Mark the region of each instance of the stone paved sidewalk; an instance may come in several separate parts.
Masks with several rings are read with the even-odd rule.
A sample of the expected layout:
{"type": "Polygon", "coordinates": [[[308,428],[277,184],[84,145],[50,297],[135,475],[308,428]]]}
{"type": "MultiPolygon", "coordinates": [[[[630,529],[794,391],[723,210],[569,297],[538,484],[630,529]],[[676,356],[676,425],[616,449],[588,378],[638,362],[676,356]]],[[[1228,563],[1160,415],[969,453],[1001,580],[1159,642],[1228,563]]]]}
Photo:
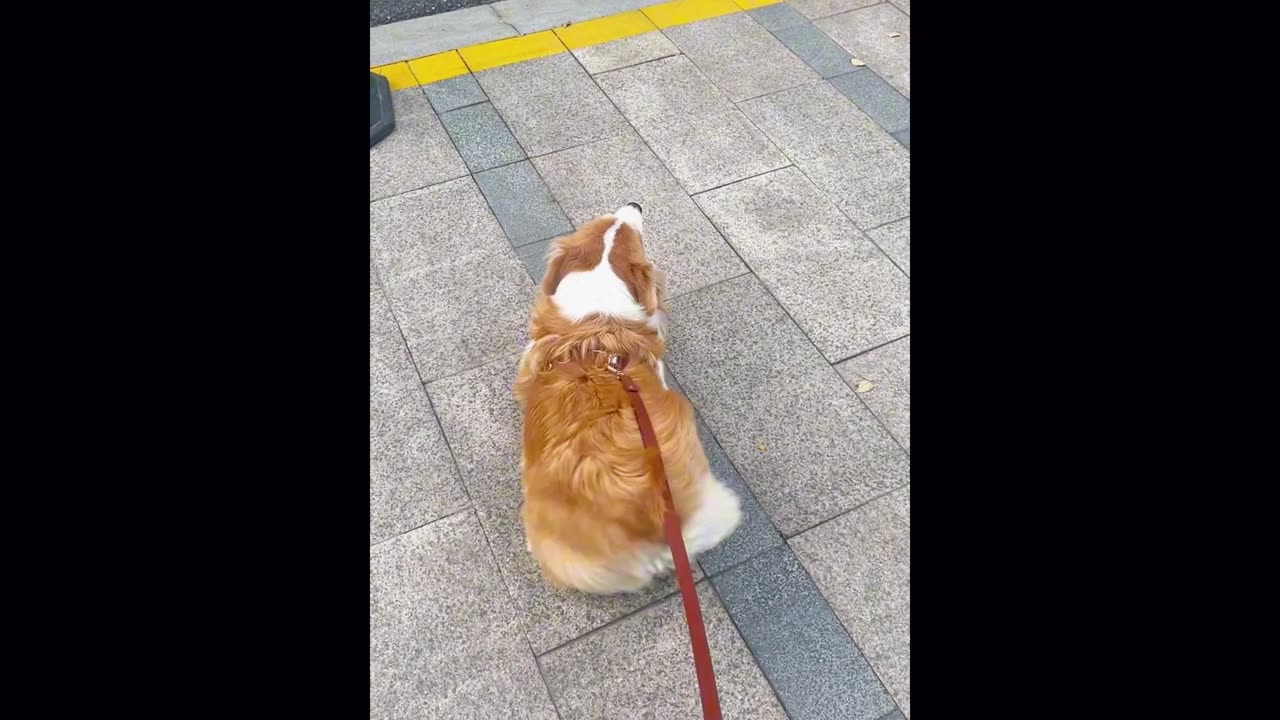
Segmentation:
{"type": "Polygon", "coordinates": [[[547,243],[586,220],[634,200],[646,208],[646,250],[670,278],[670,381],[696,408],[701,436],[715,473],[743,497],[745,522],[727,542],[699,559],[698,585],[726,718],[883,719],[909,717],[909,342],[909,1],[852,0],[737,1],[730,13],[396,91],[394,132],[370,151],[370,395],[371,718],[699,718],[693,663],[675,584],[669,580],[640,594],[602,598],[549,589],[526,551],[519,516],[520,415],[510,389],[547,243]]]}

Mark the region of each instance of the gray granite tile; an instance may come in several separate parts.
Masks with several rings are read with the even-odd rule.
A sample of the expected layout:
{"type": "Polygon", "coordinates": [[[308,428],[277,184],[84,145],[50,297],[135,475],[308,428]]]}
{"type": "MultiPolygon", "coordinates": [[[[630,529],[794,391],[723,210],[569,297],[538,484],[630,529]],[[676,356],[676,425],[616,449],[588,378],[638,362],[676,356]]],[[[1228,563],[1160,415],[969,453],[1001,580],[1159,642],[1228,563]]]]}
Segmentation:
{"type": "Polygon", "coordinates": [[[808,177],[861,228],[874,227],[910,215],[910,156],[908,151],[827,82],[819,82],[744,102],[739,107],[808,177]]]}
{"type": "Polygon", "coordinates": [[[894,709],[893,701],[789,547],[784,544],[711,580],[729,613],[791,718],[809,720],[877,720],[894,709]]]}
{"type": "Polygon", "coordinates": [[[910,102],[895,89],[870,70],[862,69],[858,71],[831,79],[831,84],[886,130],[892,133],[909,128],[910,124],[910,102]]]}
{"type": "Polygon", "coordinates": [[[478,172],[523,159],[526,155],[490,102],[485,102],[444,113],[440,118],[471,172],[478,172]]]}
{"type": "Polygon", "coordinates": [[[815,24],[852,54],[863,61],[880,76],[899,90],[905,97],[910,98],[910,17],[888,3],[880,4],[817,20],[815,24]]]}
{"type": "Polygon", "coordinates": [[[555,238],[547,238],[547,239],[521,246],[516,249],[517,255],[525,266],[528,273],[535,285],[540,285],[546,270],[546,257],[550,244],[555,238]]]}
{"type": "Polygon", "coordinates": [[[906,450],[910,452],[910,338],[907,337],[840,363],[836,368],[855,390],[861,382],[870,383],[859,396],[906,450]]]}
{"type": "Polygon", "coordinates": [[[788,537],[909,481],[909,459],[753,275],[745,275],[670,301],[672,327],[667,361],[697,409],[780,532],[788,537]]]}
{"type": "Polygon", "coordinates": [[[527,636],[535,652],[542,653],[677,591],[674,579],[668,578],[639,593],[609,596],[598,596],[552,588],[544,581],[536,563],[526,549],[520,507],[522,500],[520,468],[522,417],[511,389],[519,357],[514,356],[429,384],[427,388],[494,553],[510,595],[524,623],[527,636]]]}
{"type": "Polygon", "coordinates": [[[463,512],[370,548],[370,718],[479,718],[514,717],[554,720],[558,717],[509,601],[479,525],[472,512],[463,512]]]}
{"type": "Polygon", "coordinates": [[[396,125],[392,132],[370,150],[370,197],[371,201],[467,175],[466,167],[421,91],[417,87],[395,92],[393,98],[396,125]]]}
{"type": "Polygon", "coordinates": [[[910,713],[910,558],[909,486],[791,539],[792,548],[906,715],[910,713]]]}
{"type": "Polygon", "coordinates": [[[695,196],[695,201],[830,362],[835,362],[908,334],[910,327],[910,281],[887,257],[796,168],[787,168],[695,196]]]}
{"type": "Polygon", "coordinates": [[[872,230],[867,233],[871,238],[895,263],[908,277],[910,273],[910,252],[909,248],[910,230],[910,217],[881,226],[872,230]]]}
{"type": "Polygon", "coordinates": [[[893,133],[893,137],[910,150],[910,128],[908,128],[903,130],[893,133]]]}
{"type": "Polygon", "coordinates": [[[370,66],[377,66],[398,61],[422,57],[454,49],[517,35],[517,30],[500,20],[489,5],[474,7],[377,26],[370,29],[370,66]]]}
{"type": "Polygon", "coordinates": [[[907,720],[900,710],[896,710],[882,717],[880,720],[907,720]]]}
{"type": "Polygon", "coordinates": [[[401,335],[382,292],[373,290],[370,294],[370,544],[377,543],[467,507],[468,502],[452,459],[401,335]]]}
{"type": "Polygon", "coordinates": [[[536,156],[619,135],[629,131],[629,126],[574,57],[566,52],[554,55],[486,70],[477,75],[479,82],[529,155],[536,156]]]}
{"type": "Polygon", "coordinates": [[[909,16],[910,14],[910,0],[890,0],[893,4],[909,16]]]}
{"type": "Polygon", "coordinates": [[[735,102],[813,81],[818,76],[766,30],[744,13],[736,13],[698,22],[664,29],[667,36],[722,90],[735,102]]]}
{"type": "Polygon", "coordinates": [[[492,5],[499,18],[514,27],[521,35],[614,14],[654,4],[652,0],[593,0],[586,2],[579,0],[502,0],[492,5]]]}
{"type": "MultiPolygon", "coordinates": [[[[680,598],[672,597],[538,659],[562,719],[633,718],[684,720],[702,715],[692,654],[680,598]]],[[[696,586],[716,675],[717,686],[723,718],[773,718],[785,720],[786,715],[711,587],[704,581],[696,586]]]]}
{"type": "Polygon", "coordinates": [[[591,75],[596,74],[677,54],[680,52],[661,31],[653,31],[571,51],[591,75]]]}
{"type": "Polygon", "coordinates": [[[676,56],[599,75],[596,79],[606,93],[648,143],[654,152],[688,192],[693,193],[729,183],[787,165],[788,161],[759,130],[755,128],[687,57],[676,56]]]}
{"type": "Polygon", "coordinates": [[[376,271],[376,267],[373,261],[372,252],[372,245],[370,251],[370,289],[371,291],[379,287],[376,271]]]}
{"type": "Polygon", "coordinates": [[[766,29],[772,31],[806,23],[807,19],[793,8],[790,3],[782,2],[750,10],[747,13],[766,29]]]}
{"type": "Polygon", "coordinates": [[[859,70],[851,62],[851,56],[841,46],[812,24],[805,24],[774,30],[773,35],[803,60],[816,72],[825,79],[859,70]]]}
{"type": "Polygon", "coordinates": [[[371,204],[370,231],[381,280],[422,378],[426,382],[520,350],[525,344],[529,309],[535,289],[471,178],[463,178],[371,204]]]}
{"type": "Polygon", "coordinates": [[[573,228],[533,167],[528,160],[476,174],[475,179],[510,241],[516,246],[573,232],[573,228]]]}
{"type": "Polygon", "coordinates": [[[437,113],[444,113],[459,108],[484,102],[488,99],[471,73],[424,85],[422,88],[431,104],[437,113]]]}
{"type": "Polygon", "coordinates": [[[627,202],[639,202],[645,209],[645,246],[647,257],[668,274],[668,291],[673,297],[745,272],[745,267],[659,160],[633,132],[624,136],[533,159],[535,165],[573,224],[579,225],[594,217],[611,212],[627,202]],[[602,172],[601,168],[625,168],[625,172],[602,172]]]}
{"type": "Polygon", "coordinates": [[[805,17],[811,19],[820,18],[876,4],[883,0],[790,0],[790,4],[805,17]]]}

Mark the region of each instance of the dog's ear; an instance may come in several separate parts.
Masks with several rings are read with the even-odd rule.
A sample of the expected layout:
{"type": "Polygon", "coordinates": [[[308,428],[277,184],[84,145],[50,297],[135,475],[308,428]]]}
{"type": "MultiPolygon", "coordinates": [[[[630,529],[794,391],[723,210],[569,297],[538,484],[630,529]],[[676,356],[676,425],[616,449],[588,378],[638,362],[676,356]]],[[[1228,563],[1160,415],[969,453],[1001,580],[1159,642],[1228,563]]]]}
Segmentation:
{"type": "Polygon", "coordinates": [[[657,272],[652,263],[646,262],[631,264],[626,283],[634,299],[643,306],[647,312],[651,314],[659,308],[657,272]]]}
{"type": "Polygon", "coordinates": [[[546,258],[546,270],[541,286],[544,293],[548,296],[554,295],[560,282],[567,273],[567,269],[571,266],[574,253],[581,253],[580,248],[574,247],[566,250],[558,240],[553,242],[546,258]]]}

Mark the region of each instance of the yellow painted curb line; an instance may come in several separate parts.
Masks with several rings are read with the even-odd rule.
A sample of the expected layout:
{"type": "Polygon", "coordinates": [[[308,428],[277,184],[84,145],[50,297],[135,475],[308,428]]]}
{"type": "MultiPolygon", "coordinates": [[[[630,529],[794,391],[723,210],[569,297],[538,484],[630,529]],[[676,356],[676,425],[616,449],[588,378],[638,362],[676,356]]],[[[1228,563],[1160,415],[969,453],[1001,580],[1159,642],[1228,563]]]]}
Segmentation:
{"type": "Polygon", "coordinates": [[[472,72],[479,72],[491,68],[560,53],[568,51],[553,31],[542,31],[527,35],[494,41],[459,49],[458,52],[472,72]]]}
{"type": "Polygon", "coordinates": [[[556,28],[554,32],[569,50],[573,50],[657,30],[656,26],[639,9],[573,24],[562,28],[556,28]]]}
{"type": "Polygon", "coordinates": [[[642,12],[660,29],[742,11],[741,7],[730,0],[674,0],[670,2],[643,8],[642,12]]]}
{"type": "Polygon", "coordinates": [[[635,35],[774,4],[783,0],[674,0],[665,3],[572,24],[565,27],[475,45],[432,55],[371,68],[371,72],[384,76],[393,90],[428,84],[466,74],[591,46],[635,35]]]}

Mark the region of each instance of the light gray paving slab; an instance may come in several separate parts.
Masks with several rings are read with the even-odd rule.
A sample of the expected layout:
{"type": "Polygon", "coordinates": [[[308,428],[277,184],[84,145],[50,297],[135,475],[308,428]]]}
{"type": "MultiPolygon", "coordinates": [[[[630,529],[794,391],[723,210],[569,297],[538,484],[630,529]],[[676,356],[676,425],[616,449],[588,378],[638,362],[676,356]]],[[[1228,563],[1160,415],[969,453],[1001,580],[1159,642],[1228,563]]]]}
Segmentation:
{"type": "Polygon", "coordinates": [[[816,25],[856,57],[862,60],[881,77],[899,90],[905,97],[910,98],[910,17],[887,2],[814,21],[816,25]]]}
{"type": "Polygon", "coordinates": [[[805,17],[811,19],[820,18],[876,4],[883,0],[790,0],[789,4],[793,6],[805,17]]]}
{"type": "Polygon", "coordinates": [[[792,535],[909,481],[909,459],[754,276],[747,274],[671,301],[669,363],[689,397],[783,536],[792,535]]]}
{"type": "Polygon", "coordinates": [[[445,113],[451,110],[487,101],[487,98],[472,74],[466,74],[421,86],[431,104],[437,113],[445,113]]]}
{"type": "Polygon", "coordinates": [[[535,289],[472,179],[463,178],[371,204],[370,231],[381,280],[421,376],[425,382],[516,352],[525,345],[529,309],[535,289]]]}
{"type": "Polygon", "coordinates": [[[555,238],[550,238],[521,246],[516,249],[517,254],[535,285],[540,285],[546,270],[546,257],[550,244],[555,238]]]}
{"type": "Polygon", "coordinates": [[[515,246],[573,232],[573,228],[530,162],[524,161],[476,174],[475,179],[507,236],[515,246]]]}
{"type": "Polygon", "coordinates": [[[679,49],[660,31],[654,31],[578,49],[572,51],[589,73],[596,74],[669,56],[679,54],[679,49]]]}
{"type": "Polygon", "coordinates": [[[653,0],[593,0],[586,2],[579,0],[504,0],[492,4],[493,9],[501,20],[515,27],[521,35],[558,27],[586,20],[605,16],[654,4],[653,0]]]}
{"type": "Polygon", "coordinates": [[[909,276],[910,272],[910,251],[909,247],[910,235],[910,217],[881,226],[872,230],[867,233],[886,254],[909,276]]]}
{"type": "Polygon", "coordinates": [[[851,62],[851,56],[837,43],[810,22],[773,31],[774,35],[789,49],[803,60],[816,72],[824,78],[830,78],[859,70],[851,62]]]}
{"type": "Polygon", "coordinates": [[[632,132],[624,136],[533,159],[534,164],[575,226],[600,215],[610,213],[627,202],[639,202],[645,210],[645,249],[647,257],[660,269],[668,273],[668,292],[673,297],[745,272],[746,268],[673,177],[639,137],[632,132]],[[626,169],[618,172],[601,172],[605,168],[626,169]]]}
{"type": "Polygon", "coordinates": [[[466,167],[424,95],[417,87],[392,93],[396,124],[392,132],[370,150],[370,197],[371,201],[467,175],[466,167]]]}
{"type": "Polygon", "coordinates": [[[910,0],[891,0],[892,4],[909,16],[910,14],[910,0]]]}
{"type": "Polygon", "coordinates": [[[771,31],[802,24],[809,22],[806,18],[792,7],[791,3],[781,2],[747,11],[749,15],[755,19],[760,25],[771,31]]]}
{"type": "Polygon", "coordinates": [[[379,542],[465,508],[468,502],[448,448],[440,431],[426,395],[383,293],[376,290],[370,293],[370,545],[379,542]]]}
{"type": "Polygon", "coordinates": [[[894,133],[893,136],[902,144],[910,150],[910,128],[908,128],[894,133]]]}
{"type": "Polygon", "coordinates": [[[879,249],[796,168],[787,168],[695,196],[697,203],[828,360],[835,362],[908,334],[910,326],[910,281],[879,249]]]}
{"type": "Polygon", "coordinates": [[[798,720],[877,720],[895,708],[893,701],[791,549],[784,544],[711,580],[727,610],[791,718],[798,720]]]}
{"type": "Polygon", "coordinates": [[[477,77],[482,87],[528,154],[536,156],[615,136],[630,131],[630,127],[570,53],[559,54],[482,71],[477,77]]]}
{"type": "Polygon", "coordinates": [[[791,539],[791,546],[906,715],[910,714],[910,557],[909,486],[791,539]]]}
{"type": "Polygon", "coordinates": [[[664,29],[667,36],[723,91],[735,102],[813,81],[819,77],[767,31],[745,13],[735,13],[711,19],[664,29]]]}
{"type": "Polygon", "coordinates": [[[910,122],[910,102],[895,89],[870,70],[862,69],[858,71],[831,79],[831,84],[886,130],[892,133],[909,128],[910,122]]]}
{"type": "Polygon", "coordinates": [[[695,193],[785,166],[790,163],[759,130],[755,128],[687,57],[675,56],[599,75],[595,77],[602,88],[647,142],[654,152],[688,192],[695,193]]]}
{"type": "Polygon", "coordinates": [[[488,537],[510,595],[524,623],[532,648],[540,654],[677,591],[673,578],[666,579],[639,593],[610,596],[599,596],[554,589],[545,582],[535,561],[527,551],[520,511],[522,500],[520,468],[522,417],[512,391],[518,359],[515,355],[428,385],[428,390],[469,492],[488,537]]]}
{"type": "Polygon", "coordinates": [[[903,714],[901,710],[896,710],[882,717],[881,720],[908,720],[903,714]]]}
{"type": "MultiPolygon", "coordinates": [[[[674,596],[621,621],[539,658],[552,694],[563,720],[610,718],[646,718],[650,720],[685,720],[702,716],[694,664],[680,599],[674,596]]],[[[710,585],[703,581],[696,586],[715,672],[722,714],[725,719],[786,719],[785,713],[710,585]]]]}
{"type": "MultiPolygon", "coordinates": [[[[719,573],[783,542],[781,537],[766,514],[701,417],[696,416],[697,431],[712,473],[735,493],[741,501],[742,521],[736,530],[719,545],[698,557],[698,563],[706,574],[719,573]]],[[[670,387],[683,395],[683,389],[670,371],[670,367],[664,364],[667,382],[670,387]]]]}
{"type": "Polygon", "coordinates": [[[488,41],[514,36],[518,34],[514,28],[500,20],[490,6],[484,5],[378,26],[370,29],[370,65],[375,66],[416,58],[488,41]]]}
{"type": "Polygon", "coordinates": [[[382,720],[405,718],[452,718],[475,720],[500,717],[556,720],[557,715],[499,577],[476,518],[468,510],[370,548],[370,717],[382,720]]]}
{"type": "Polygon", "coordinates": [[[906,337],[840,363],[836,368],[856,392],[859,383],[869,383],[858,395],[883,423],[906,450],[910,452],[910,338],[906,337]]]}
{"type": "Polygon", "coordinates": [[[443,113],[441,120],[469,169],[474,173],[521,160],[526,156],[520,145],[508,130],[505,124],[491,103],[487,102],[443,113]]]}
{"type": "Polygon", "coordinates": [[[874,227],[910,215],[910,154],[907,150],[827,82],[817,82],[741,103],[740,108],[820,189],[862,228],[874,227]]]}

